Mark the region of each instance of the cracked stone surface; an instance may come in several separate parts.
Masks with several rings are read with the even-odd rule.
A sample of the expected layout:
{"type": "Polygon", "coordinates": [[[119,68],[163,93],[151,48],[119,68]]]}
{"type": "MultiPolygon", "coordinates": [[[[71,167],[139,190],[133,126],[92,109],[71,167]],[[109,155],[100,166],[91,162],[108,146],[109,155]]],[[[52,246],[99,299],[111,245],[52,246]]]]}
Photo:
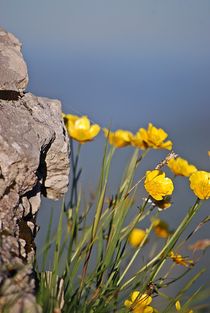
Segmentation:
{"type": "Polygon", "coordinates": [[[69,177],[69,141],[63,121],[60,101],[36,96],[30,93],[23,93],[28,82],[27,68],[21,52],[21,45],[18,39],[13,35],[0,28],[0,313],[10,302],[9,312],[20,313],[30,310],[32,312],[41,312],[41,308],[36,303],[34,295],[35,289],[35,275],[32,264],[35,253],[35,247],[34,240],[37,232],[36,217],[40,204],[42,195],[55,200],[61,198],[67,190],[69,177]]]}
{"type": "Polygon", "coordinates": [[[6,31],[0,27],[0,90],[8,90],[21,92],[24,91],[27,86],[28,82],[28,76],[27,67],[22,55],[21,50],[21,44],[19,40],[12,34],[6,31]]]}

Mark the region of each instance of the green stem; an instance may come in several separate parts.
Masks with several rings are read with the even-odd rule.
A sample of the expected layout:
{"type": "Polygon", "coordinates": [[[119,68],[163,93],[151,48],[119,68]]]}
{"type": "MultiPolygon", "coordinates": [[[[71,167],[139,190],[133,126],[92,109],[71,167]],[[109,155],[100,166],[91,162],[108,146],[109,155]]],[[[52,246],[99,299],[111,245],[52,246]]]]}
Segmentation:
{"type": "Polygon", "coordinates": [[[165,259],[170,251],[171,251],[183,232],[186,228],[192,219],[193,217],[198,211],[201,205],[200,199],[197,199],[195,203],[189,210],[187,214],[177,229],[171,237],[170,239],[156,257],[155,257],[143,267],[130,279],[121,287],[121,291],[123,289],[133,281],[138,275],[144,271],[149,269],[149,267],[150,267],[156,263],[157,263],[157,267],[156,265],[155,268],[152,272],[150,279],[155,277],[156,276],[156,272],[158,272],[160,267],[162,267],[162,263],[165,259]]]}
{"type": "MultiPolygon", "coordinates": [[[[117,287],[123,279],[126,274],[132,265],[138,255],[140,251],[147,239],[152,229],[152,223],[148,231],[147,232],[147,233],[140,245],[135,252],[129,263],[122,274],[117,283],[117,287]]],[[[138,217],[141,217],[142,213],[143,213],[146,206],[148,202],[149,198],[149,196],[145,201],[141,209],[141,215],[138,217]]],[[[140,220],[137,220],[135,225],[134,225],[133,226],[131,230],[129,231],[133,231],[132,230],[139,221],[140,220]]]]}
{"type": "Polygon", "coordinates": [[[92,251],[93,246],[97,231],[101,216],[103,208],[104,201],[105,195],[108,179],[109,172],[112,158],[115,151],[115,147],[113,147],[112,146],[107,156],[107,145],[106,145],[103,159],[101,172],[98,191],[97,193],[97,197],[96,212],[94,218],[90,242],[88,247],[82,271],[80,288],[79,297],[80,299],[87,271],[88,265],[92,251]]]}
{"type": "Polygon", "coordinates": [[[79,143],[78,142],[76,157],[74,157],[74,149],[73,142],[74,141],[70,140],[71,150],[72,169],[72,185],[70,197],[69,206],[67,207],[73,208],[77,203],[77,184],[80,172],[80,171],[77,170],[78,166],[79,157],[81,148],[81,144],[79,143]]]}

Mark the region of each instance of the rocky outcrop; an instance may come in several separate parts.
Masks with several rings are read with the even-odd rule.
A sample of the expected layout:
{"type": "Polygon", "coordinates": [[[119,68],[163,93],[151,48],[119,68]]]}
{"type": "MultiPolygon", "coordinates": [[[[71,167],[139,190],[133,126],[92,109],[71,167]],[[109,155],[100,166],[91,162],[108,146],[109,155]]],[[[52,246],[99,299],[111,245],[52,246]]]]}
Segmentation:
{"type": "Polygon", "coordinates": [[[34,295],[35,281],[32,266],[35,250],[34,239],[37,231],[36,218],[42,195],[52,199],[59,199],[67,191],[69,172],[69,145],[68,138],[63,121],[60,101],[35,96],[30,93],[24,93],[28,80],[27,68],[22,56],[20,42],[11,34],[0,28],[0,312],[9,305],[9,312],[24,312],[29,309],[33,312],[40,312],[40,308],[36,305],[34,295]]]}
{"type": "Polygon", "coordinates": [[[19,40],[12,34],[5,31],[4,29],[0,28],[0,90],[21,92],[24,91],[28,83],[28,78],[27,67],[22,55],[21,50],[21,44],[19,40]]]}

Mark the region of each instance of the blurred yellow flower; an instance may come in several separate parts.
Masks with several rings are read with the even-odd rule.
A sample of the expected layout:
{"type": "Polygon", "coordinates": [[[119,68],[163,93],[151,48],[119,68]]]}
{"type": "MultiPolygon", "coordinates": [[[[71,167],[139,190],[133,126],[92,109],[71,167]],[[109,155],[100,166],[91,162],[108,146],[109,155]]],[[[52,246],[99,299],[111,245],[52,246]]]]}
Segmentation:
{"type": "Polygon", "coordinates": [[[168,161],[168,164],[167,164],[170,169],[175,175],[179,175],[189,177],[193,172],[197,171],[197,168],[193,165],[189,164],[188,161],[180,157],[176,158],[173,158],[168,161]]]}
{"type": "Polygon", "coordinates": [[[135,247],[135,248],[139,246],[142,242],[144,239],[146,235],[146,233],[143,229],[135,228],[131,231],[131,232],[128,238],[128,240],[131,246],[135,247]]]}
{"type": "Polygon", "coordinates": [[[136,134],[136,135],[132,137],[132,144],[142,149],[149,148],[160,149],[164,149],[171,150],[172,148],[172,142],[170,141],[165,141],[165,140],[168,136],[168,135],[163,129],[159,128],[159,129],[155,127],[152,123],[149,123],[148,128],[147,130],[143,128],[140,128],[136,134]]]}
{"type": "Polygon", "coordinates": [[[188,259],[188,258],[181,256],[183,255],[177,254],[175,254],[172,250],[169,255],[169,256],[172,260],[174,262],[179,265],[186,266],[184,267],[189,267],[194,266],[194,262],[193,261],[188,259]]]}
{"type": "Polygon", "coordinates": [[[140,129],[139,130],[136,134],[131,137],[131,143],[133,146],[143,150],[147,148],[148,148],[148,144],[143,140],[140,129]]]}
{"type": "MultiPolygon", "coordinates": [[[[175,306],[175,307],[177,311],[181,311],[182,308],[181,307],[180,301],[176,301],[175,306]]],[[[188,313],[193,313],[193,310],[189,310],[191,311],[185,312],[188,313]]]]}
{"type": "Polygon", "coordinates": [[[153,307],[152,307],[149,305],[152,301],[152,297],[148,295],[145,293],[141,295],[139,291],[135,291],[131,293],[130,299],[125,300],[124,305],[128,308],[132,310],[132,312],[137,313],[153,313],[154,311],[153,307]]]}
{"type": "Polygon", "coordinates": [[[168,224],[164,221],[160,219],[155,219],[152,221],[153,227],[153,229],[156,235],[161,238],[168,238],[171,233],[169,230],[169,228],[168,224]]]}
{"type": "Polygon", "coordinates": [[[175,306],[177,311],[180,311],[181,310],[181,306],[180,301],[176,301],[175,306]]]}
{"type": "Polygon", "coordinates": [[[208,155],[210,158],[210,151],[208,151],[208,155]]]}
{"type": "Polygon", "coordinates": [[[118,148],[121,148],[127,146],[131,144],[131,141],[132,133],[128,131],[120,129],[114,132],[109,131],[107,128],[105,128],[103,129],[105,137],[108,138],[109,143],[114,146],[118,148]]]}
{"type": "Polygon", "coordinates": [[[204,200],[202,199],[206,199],[210,198],[210,173],[205,171],[197,171],[192,174],[189,179],[190,181],[190,187],[198,198],[204,200]]]}
{"type": "Polygon", "coordinates": [[[96,124],[91,125],[89,120],[87,116],[83,116],[81,117],[74,115],[68,114],[64,114],[63,116],[64,120],[69,136],[74,139],[80,142],[80,143],[84,143],[88,141],[92,141],[98,134],[100,130],[100,125],[96,124]]]}
{"type": "Polygon", "coordinates": [[[171,179],[167,177],[165,177],[165,173],[158,170],[153,170],[151,171],[147,171],[146,174],[146,178],[144,182],[144,186],[147,192],[156,200],[162,200],[164,196],[171,195],[174,189],[174,187],[173,183],[171,179]]]}

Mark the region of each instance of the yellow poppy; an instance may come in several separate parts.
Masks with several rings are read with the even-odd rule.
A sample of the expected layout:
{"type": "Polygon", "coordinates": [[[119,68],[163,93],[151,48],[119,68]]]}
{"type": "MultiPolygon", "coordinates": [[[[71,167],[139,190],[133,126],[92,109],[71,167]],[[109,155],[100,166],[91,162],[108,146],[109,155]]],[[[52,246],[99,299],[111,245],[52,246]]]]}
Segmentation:
{"type": "Polygon", "coordinates": [[[180,157],[176,158],[173,158],[168,161],[168,164],[167,164],[170,169],[175,175],[179,175],[189,177],[193,172],[197,171],[197,168],[193,165],[189,164],[188,161],[180,157]]]}
{"type": "Polygon", "coordinates": [[[91,125],[90,121],[87,116],[77,117],[79,116],[68,114],[63,114],[64,120],[69,136],[77,141],[81,142],[79,143],[84,143],[88,141],[92,141],[98,134],[100,131],[100,125],[96,124],[91,125]]]}
{"type": "Polygon", "coordinates": [[[139,291],[135,291],[131,293],[130,299],[125,300],[124,305],[128,308],[132,310],[132,312],[137,313],[153,313],[154,311],[153,307],[149,305],[152,301],[152,297],[147,295],[146,293],[141,295],[139,291]]]}
{"type": "Polygon", "coordinates": [[[189,179],[190,181],[190,187],[198,198],[203,200],[204,199],[208,199],[210,196],[210,173],[205,171],[196,171],[191,175],[189,179]]]}
{"type": "Polygon", "coordinates": [[[114,146],[118,148],[121,148],[127,146],[131,144],[131,141],[132,133],[128,131],[120,129],[114,132],[109,131],[107,128],[105,128],[103,129],[105,137],[108,138],[109,143],[114,146]]]}
{"type": "Polygon", "coordinates": [[[128,238],[128,240],[131,246],[135,247],[135,248],[139,246],[142,242],[144,239],[146,235],[146,233],[143,229],[135,228],[131,231],[131,232],[128,238]]]}
{"type": "Polygon", "coordinates": [[[167,177],[165,177],[165,173],[158,170],[154,170],[150,171],[147,171],[146,174],[146,178],[144,182],[144,186],[147,192],[156,200],[162,200],[165,196],[170,195],[171,195],[174,189],[174,187],[173,183],[171,179],[167,177]]]}
{"type": "Polygon", "coordinates": [[[138,131],[135,136],[132,137],[132,143],[133,145],[141,148],[142,149],[149,148],[160,149],[164,149],[171,150],[172,148],[172,142],[170,141],[165,141],[168,136],[168,135],[163,129],[159,128],[159,129],[152,125],[150,122],[147,129],[141,128],[138,131]]]}

